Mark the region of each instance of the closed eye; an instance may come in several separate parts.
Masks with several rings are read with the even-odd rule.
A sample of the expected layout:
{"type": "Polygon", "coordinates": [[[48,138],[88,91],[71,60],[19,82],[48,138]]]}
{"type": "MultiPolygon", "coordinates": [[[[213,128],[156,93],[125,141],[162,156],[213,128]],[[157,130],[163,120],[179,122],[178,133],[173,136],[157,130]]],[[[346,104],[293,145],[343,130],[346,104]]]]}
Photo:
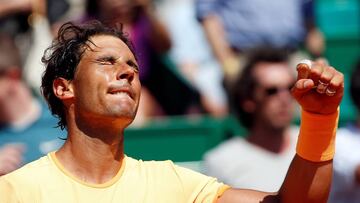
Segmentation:
{"type": "Polygon", "coordinates": [[[104,57],[97,59],[96,58],[96,62],[102,65],[112,65],[116,63],[116,59],[114,57],[110,56],[106,57],[104,57]]]}
{"type": "Polygon", "coordinates": [[[127,66],[128,65],[132,67],[138,72],[139,70],[139,66],[132,60],[128,60],[127,62],[127,66]]]}

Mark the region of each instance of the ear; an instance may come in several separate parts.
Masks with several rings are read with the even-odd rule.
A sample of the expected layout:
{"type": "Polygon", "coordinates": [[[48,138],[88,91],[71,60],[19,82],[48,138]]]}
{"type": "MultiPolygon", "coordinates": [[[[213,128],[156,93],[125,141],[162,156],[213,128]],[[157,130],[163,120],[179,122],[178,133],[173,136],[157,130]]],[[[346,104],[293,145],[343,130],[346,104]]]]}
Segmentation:
{"type": "Polygon", "coordinates": [[[65,79],[60,77],[61,78],[56,78],[53,83],[53,89],[55,96],[59,98],[61,100],[65,100],[70,99],[74,97],[73,88],[71,81],[65,79]]]}
{"type": "Polygon", "coordinates": [[[255,102],[251,100],[245,100],[242,104],[242,106],[243,110],[249,113],[251,113],[255,112],[256,106],[255,102]]]}

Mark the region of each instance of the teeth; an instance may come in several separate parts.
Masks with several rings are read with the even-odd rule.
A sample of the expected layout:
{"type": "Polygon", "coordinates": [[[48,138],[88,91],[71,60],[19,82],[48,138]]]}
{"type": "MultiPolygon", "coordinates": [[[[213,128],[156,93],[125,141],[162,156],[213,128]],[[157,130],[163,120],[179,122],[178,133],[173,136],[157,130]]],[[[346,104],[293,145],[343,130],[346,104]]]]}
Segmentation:
{"type": "Polygon", "coordinates": [[[124,95],[131,96],[126,92],[114,92],[111,94],[116,95],[124,95]]]}

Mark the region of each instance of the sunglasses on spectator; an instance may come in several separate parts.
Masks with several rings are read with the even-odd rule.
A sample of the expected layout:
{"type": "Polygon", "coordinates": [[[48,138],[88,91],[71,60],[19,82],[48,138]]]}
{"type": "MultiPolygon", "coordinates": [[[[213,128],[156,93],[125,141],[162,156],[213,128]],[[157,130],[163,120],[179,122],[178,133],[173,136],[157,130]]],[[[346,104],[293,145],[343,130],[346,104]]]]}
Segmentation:
{"type": "Polygon", "coordinates": [[[291,88],[292,90],[293,84],[292,84],[287,87],[275,87],[277,86],[265,88],[264,89],[265,94],[266,92],[266,96],[272,96],[277,94],[283,91],[285,91],[290,92],[291,88]]]}

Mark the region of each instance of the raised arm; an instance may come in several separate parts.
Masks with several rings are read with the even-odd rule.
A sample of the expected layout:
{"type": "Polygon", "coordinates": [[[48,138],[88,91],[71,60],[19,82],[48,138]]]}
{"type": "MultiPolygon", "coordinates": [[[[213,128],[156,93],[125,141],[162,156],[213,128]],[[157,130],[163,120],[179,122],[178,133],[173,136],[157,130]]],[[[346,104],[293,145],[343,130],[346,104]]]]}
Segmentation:
{"type": "Polygon", "coordinates": [[[223,23],[220,18],[216,13],[217,7],[221,0],[196,0],[195,5],[197,17],[201,23],[205,32],[206,37],[209,43],[216,58],[220,64],[223,69],[224,75],[227,78],[233,79],[234,75],[236,75],[237,70],[240,65],[239,59],[237,55],[233,50],[226,36],[226,31],[224,27],[223,23]]]}
{"type": "Polygon", "coordinates": [[[5,16],[20,12],[30,12],[31,10],[31,5],[32,1],[30,0],[4,0],[6,1],[1,1],[0,6],[0,18],[5,16]]]}
{"type": "Polygon", "coordinates": [[[208,41],[212,48],[214,54],[224,71],[225,77],[230,77],[236,73],[237,68],[240,64],[238,57],[231,47],[229,43],[226,38],[226,32],[218,16],[214,14],[211,14],[203,18],[202,24],[208,41]]]}
{"type": "Polygon", "coordinates": [[[297,152],[289,168],[287,175],[281,188],[277,193],[268,193],[257,191],[241,189],[229,189],[219,198],[218,202],[223,203],[238,202],[236,203],[266,202],[313,203],[318,203],[327,202],[332,178],[332,160],[334,153],[334,141],[339,111],[338,112],[339,105],[343,95],[344,83],[343,74],[331,67],[320,61],[312,64],[312,67],[302,65],[298,66],[298,78],[296,83],[292,90],[292,94],[302,108],[302,114],[299,139],[298,141],[297,152]]]}

